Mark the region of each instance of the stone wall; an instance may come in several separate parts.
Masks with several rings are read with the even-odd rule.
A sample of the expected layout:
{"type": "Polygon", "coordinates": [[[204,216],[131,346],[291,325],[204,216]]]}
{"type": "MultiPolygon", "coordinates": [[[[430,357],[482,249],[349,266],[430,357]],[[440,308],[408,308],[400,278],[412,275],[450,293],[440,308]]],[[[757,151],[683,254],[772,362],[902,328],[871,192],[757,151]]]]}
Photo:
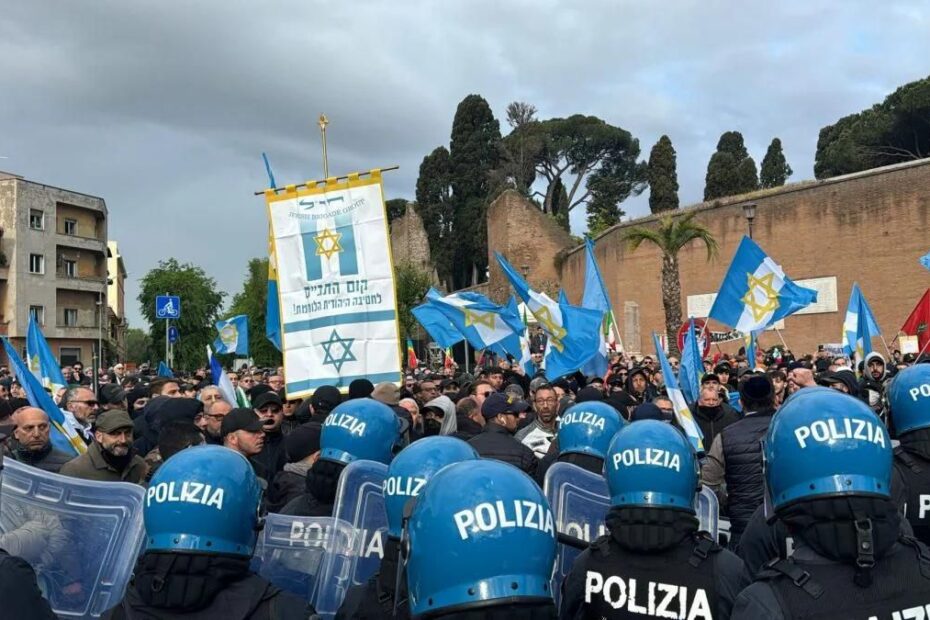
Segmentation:
{"type": "Polygon", "coordinates": [[[411,203],[408,202],[405,214],[391,223],[390,238],[394,264],[397,265],[408,262],[429,273],[434,274],[434,280],[436,279],[431,261],[428,239],[421,219],[411,203]]]}
{"type": "MultiPolygon", "coordinates": [[[[889,344],[930,282],[930,275],[917,261],[930,247],[930,160],[922,160],[819,181],[806,182],[688,207],[711,231],[721,248],[717,259],[708,263],[703,246],[695,242],[679,253],[683,314],[688,313],[688,297],[716,293],[736,248],[748,227],[741,207],[748,199],[758,203],[753,227],[754,239],[793,279],[825,278],[819,301],[822,312],[787,317],[781,332],[789,347],[798,352],[814,352],[818,344],[839,342],[851,285],[858,281],[889,344]],[[830,305],[830,284],[835,277],[835,303],[830,305]]],[[[633,225],[656,223],[651,216],[613,227],[597,238],[596,255],[612,299],[615,316],[629,349],[651,351],[650,332],[664,330],[660,283],[660,254],[647,243],[632,253],[623,240],[624,230],[633,225]]],[[[492,235],[491,248],[537,249],[535,254],[521,260],[535,266],[537,260],[547,268],[557,251],[546,238],[546,229],[540,234],[542,245],[534,242],[531,225],[518,226],[519,241],[501,245],[501,235],[492,235]]],[[[562,263],[560,282],[573,302],[579,302],[584,284],[584,246],[573,248],[562,263]]],[[[778,344],[778,336],[772,330],[760,336],[763,348],[778,344]]],[[[734,353],[741,343],[722,344],[722,350],[734,353]]],[[[709,299],[692,298],[693,308],[700,309],[709,299]]],[[[872,346],[885,351],[877,337],[872,346]]]]}
{"type": "Polygon", "coordinates": [[[554,298],[557,294],[560,285],[559,268],[560,253],[575,244],[573,238],[550,217],[539,209],[516,191],[508,190],[500,195],[488,208],[488,236],[490,276],[488,290],[490,298],[503,303],[513,291],[494,257],[494,251],[500,252],[521,274],[526,267],[527,279],[534,288],[545,291],[554,298]]]}

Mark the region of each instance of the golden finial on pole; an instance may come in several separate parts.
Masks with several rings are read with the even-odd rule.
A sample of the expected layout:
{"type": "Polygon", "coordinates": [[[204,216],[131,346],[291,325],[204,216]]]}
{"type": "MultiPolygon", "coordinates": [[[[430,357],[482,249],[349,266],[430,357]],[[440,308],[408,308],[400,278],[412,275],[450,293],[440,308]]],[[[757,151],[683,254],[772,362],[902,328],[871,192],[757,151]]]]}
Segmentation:
{"type": "Polygon", "coordinates": [[[325,115],[321,113],[318,120],[318,124],[320,128],[322,141],[322,152],[324,179],[329,177],[328,170],[327,145],[326,142],[326,128],[329,122],[325,115]]]}

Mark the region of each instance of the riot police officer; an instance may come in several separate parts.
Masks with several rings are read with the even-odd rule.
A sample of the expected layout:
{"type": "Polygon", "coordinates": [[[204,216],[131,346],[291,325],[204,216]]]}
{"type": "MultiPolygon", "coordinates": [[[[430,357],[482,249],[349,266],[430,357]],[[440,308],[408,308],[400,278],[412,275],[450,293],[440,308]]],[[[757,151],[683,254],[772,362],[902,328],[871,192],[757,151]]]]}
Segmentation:
{"type": "Polygon", "coordinates": [[[738,593],[749,581],[743,562],[733,554],[716,544],[708,534],[700,532],[694,506],[700,486],[696,454],[684,434],[671,425],[652,419],[632,423],[618,432],[607,451],[605,469],[612,507],[605,518],[609,532],[580,554],[563,584],[560,619],[637,618],[643,616],[702,618],[727,618],[738,593]]]}
{"type": "Polygon", "coordinates": [[[601,401],[586,401],[569,406],[562,414],[554,443],[558,446],[544,456],[537,471],[536,480],[543,487],[546,473],[553,462],[567,462],[599,475],[603,475],[605,454],[610,443],[614,436],[628,422],[610,405],[601,401]]]}
{"type": "Polygon", "coordinates": [[[409,611],[406,583],[399,568],[399,548],[403,525],[403,512],[408,501],[419,494],[428,481],[437,471],[450,464],[479,458],[477,452],[465,442],[451,437],[435,436],[419,440],[402,450],[391,462],[383,488],[385,505],[388,521],[388,533],[380,569],[365,585],[350,588],[336,618],[363,620],[368,619],[376,620],[390,617],[409,618],[409,611]]]}
{"type": "Polygon", "coordinates": [[[877,415],[860,400],[827,388],[806,388],[787,400],[773,419],[764,446],[767,503],[792,534],[795,549],[790,559],[773,559],[759,573],[756,581],[739,595],[732,617],[758,620],[819,617],[860,618],[920,617],[930,601],[930,553],[921,543],[900,533],[901,516],[891,498],[892,450],[889,434],[877,415]]]}
{"type": "Polygon", "coordinates": [[[343,403],[334,408],[324,420],[320,438],[321,457],[309,470],[306,477],[306,493],[293,499],[281,511],[282,515],[331,517],[339,479],[344,467],[353,461],[363,459],[389,464],[393,455],[392,450],[400,435],[400,421],[392,409],[382,403],[369,398],[358,398],[343,403]]]}
{"type": "Polygon", "coordinates": [[[447,466],[433,476],[416,499],[406,526],[407,548],[406,570],[411,614],[416,617],[449,620],[531,620],[556,618],[556,612],[550,586],[557,546],[554,519],[547,500],[531,478],[513,466],[496,460],[464,461],[447,466]]]}
{"type": "Polygon", "coordinates": [[[930,544],[930,364],[920,364],[904,369],[896,375],[886,392],[892,425],[900,444],[894,451],[894,467],[904,481],[903,499],[906,509],[905,515],[913,529],[914,536],[925,544],[930,544]]]}
{"type": "Polygon", "coordinates": [[[122,601],[103,615],[109,620],[125,619],[195,618],[199,620],[274,619],[306,619],[312,611],[303,600],[278,588],[249,570],[249,565],[262,523],[260,512],[262,489],[251,465],[241,454],[221,446],[199,446],[186,449],[169,458],[156,472],[146,492],[143,510],[146,533],[146,550],[137,563],[133,579],[122,601]]]}

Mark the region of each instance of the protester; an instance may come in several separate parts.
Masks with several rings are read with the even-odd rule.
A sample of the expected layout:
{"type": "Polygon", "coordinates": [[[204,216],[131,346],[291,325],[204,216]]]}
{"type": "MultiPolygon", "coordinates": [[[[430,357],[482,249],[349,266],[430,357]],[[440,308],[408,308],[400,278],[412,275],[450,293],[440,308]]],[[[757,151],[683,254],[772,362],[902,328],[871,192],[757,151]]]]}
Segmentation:
{"type": "Polygon", "coordinates": [[[719,390],[713,381],[702,382],[699,399],[691,407],[692,414],[702,433],[704,447],[712,446],[715,438],[723,429],[739,420],[740,416],[728,403],[723,401],[719,390]]]}
{"type": "Polygon", "coordinates": [[[12,416],[12,421],[15,425],[12,435],[3,445],[3,453],[6,457],[43,470],[58,473],[63,465],[74,458],[74,454],[61,451],[53,447],[50,437],[50,423],[48,415],[43,411],[35,407],[26,407],[18,410],[12,416]]]}
{"type": "Polygon", "coordinates": [[[59,471],[63,475],[97,481],[142,483],[148,470],[144,459],[134,452],[132,441],[133,423],[126,411],[112,410],[97,415],[94,425],[94,440],[88,447],[85,453],[64,464],[59,471]]]}
{"type": "Polygon", "coordinates": [[[194,446],[205,444],[204,436],[200,429],[190,422],[184,419],[177,419],[168,422],[161,427],[159,434],[157,447],[144,458],[148,469],[145,480],[149,482],[162,463],[182,450],[194,446]]]}
{"type": "Polygon", "coordinates": [[[92,442],[93,438],[92,426],[96,415],[99,410],[99,403],[92,390],[82,387],[69,389],[66,393],[64,401],[61,407],[67,412],[66,416],[88,445],[92,442]]]}
{"type": "Polygon", "coordinates": [[[268,475],[266,479],[270,484],[277,473],[287,463],[284,454],[284,435],[280,428],[284,420],[283,413],[283,404],[277,393],[269,391],[261,394],[253,400],[253,408],[263,423],[264,440],[261,452],[254,457],[268,475]]]}
{"type": "Polygon", "coordinates": [[[476,399],[470,396],[460,399],[455,408],[456,422],[456,432],[451,435],[466,442],[467,441],[479,434],[482,430],[485,424],[485,419],[481,413],[481,409],[476,399]]]}
{"type": "Polygon", "coordinates": [[[237,408],[232,410],[223,417],[221,424],[221,432],[224,446],[237,452],[246,458],[252,465],[257,476],[267,484],[269,474],[262,463],[254,458],[261,452],[265,441],[264,424],[257,414],[252,409],[242,408],[237,408]]]}
{"type": "Polygon", "coordinates": [[[283,467],[282,471],[277,474],[269,488],[267,502],[268,512],[278,512],[291,501],[301,496],[305,493],[309,470],[319,458],[320,448],[321,425],[311,422],[300,426],[293,431],[286,437],[284,442],[286,463],[283,467]]]}
{"type": "Polygon", "coordinates": [[[532,450],[514,438],[513,434],[516,430],[518,419],[529,407],[527,403],[499,393],[493,393],[485,401],[481,408],[481,412],[486,421],[481,433],[470,439],[468,443],[484,458],[500,460],[512,464],[531,476],[536,472],[538,460],[532,450]]]}
{"type": "Polygon", "coordinates": [[[456,432],[456,410],[455,405],[446,395],[440,395],[424,404],[421,410],[423,418],[423,436],[450,435],[456,432]]]}
{"type": "Polygon", "coordinates": [[[557,400],[555,392],[549,384],[538,387],[534,395],[533,405],[535,413],[534,420],[528,425],[519,430],[515,435],[516,439],[531,449],[540,460],[547,452],[557,429],[556,417],[557,411],[557,400]]]}

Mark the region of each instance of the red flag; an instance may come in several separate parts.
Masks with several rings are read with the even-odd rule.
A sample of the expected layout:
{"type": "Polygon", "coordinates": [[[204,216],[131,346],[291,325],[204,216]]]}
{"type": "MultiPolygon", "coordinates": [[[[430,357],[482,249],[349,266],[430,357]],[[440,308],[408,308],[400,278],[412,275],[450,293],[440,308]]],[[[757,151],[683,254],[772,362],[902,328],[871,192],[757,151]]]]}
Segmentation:
{"type": "Polygon", "coordinates": [[[408,338],[407,341],[407,365],[409,369],[416,369],[418,366],[418,360],[415,352],[414,347],[412,340],[408,338]]]}
{"type": "Polygon", "coordinates": [[[454,362],[451,346],[445,350],[444,368],[449,369],[453,368],[454,362]]]}
{"type": "Polygon", "coordinates": [[[928,289],[917,304],[900,330],[908,335],[916,335],[918,338],[918,343],[920,350],[926,350],[930,341],[930,289],[928,289]]]}

